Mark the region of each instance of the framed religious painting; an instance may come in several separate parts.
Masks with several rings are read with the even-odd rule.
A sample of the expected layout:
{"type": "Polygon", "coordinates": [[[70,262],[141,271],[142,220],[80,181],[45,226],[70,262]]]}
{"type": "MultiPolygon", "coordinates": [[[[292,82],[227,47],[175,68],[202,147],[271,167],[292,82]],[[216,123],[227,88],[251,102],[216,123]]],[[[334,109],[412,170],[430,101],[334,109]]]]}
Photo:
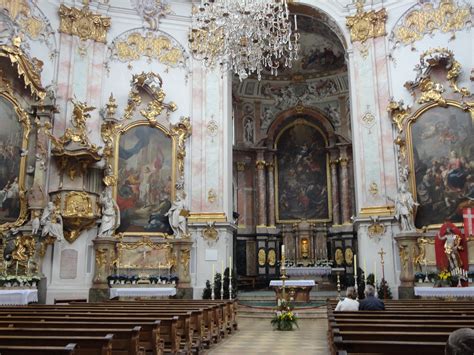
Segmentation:
{"type": "Polygon", "coordinates": [[[115,197],[120,210],[120,227],[115,231],[124,235],[150,236],[157,235],[166,237],[173,234],[169,223],[167,214],[175,197],[176,169],[176,143],[175,139],[166,128],[159,124],[150,125],[149,121],[137,121],[122,128],[115,142],[115,169],[117,180],[115,187],[115,197]]]}
{"type": "Polygon", "coordinates": [[[304,119],[297,119],[282,129],[276,138],[275,144],[276,152],[275,160],[276,172],[275,191],[277,223],[296,222],[302,219],[317,222],[326,222],[331,220],[330,181],[328,154],[326,150],[327,140],[322,130],[317,126],[304,119]]]}
{"type": "Polygon", "coordinates": [[[21,108],[13,95],[6,91],[0,92],[0,231],[15,227],[20,225],[26,220],[27,210],[27,205],[25,197],[25,188],[26,154],[22,153],[28,150],[28,138],[30,130],[30,122],[27,113],[21,108]]]}
{"type": "Polygon", "coordinates": [[[421,108],[411,117],[407,127],[407,144],[409,155],[409,163],[413,173],[410,177],[412,191],[419,205],[416,212],[415,225],[418,229],[423,227],[438,228],[446,219],[456,223],[462,223],[462,211],[474,198],[474,112],[466,109],[459,103],[447,100],[447,106],[441,106],[436,103],[430,104],[421,108]]]}

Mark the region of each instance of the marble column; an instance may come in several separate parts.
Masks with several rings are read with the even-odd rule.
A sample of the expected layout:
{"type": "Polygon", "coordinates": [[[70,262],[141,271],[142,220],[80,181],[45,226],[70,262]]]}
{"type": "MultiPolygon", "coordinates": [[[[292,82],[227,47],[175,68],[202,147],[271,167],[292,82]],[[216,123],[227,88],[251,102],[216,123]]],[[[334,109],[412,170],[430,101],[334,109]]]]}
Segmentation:
{"type": "Polygon", "coordinates": [[[273,155],[269,157],[267,164],[268,178],[268,223],[269,227],[275,227],[275,183],[274,166],[273,155]]]}
{"type": "Polygon", "coordinates": [[[258,207],[257,224],[257,228],[266,228],[267,224],[266,211],[266,186],[265,167],[266,163],[264,159],[264,152],[265,151],[261,150],[257,152],[256,168],[257,170],[257,185],[258,207]]]}
{"type": "Polygon", "coordinates": [[[341,155],[339,159],[340,167],[340,184],[341,188],[342,218],[342,224],[351,224],[350,217],[350,204],[351,206],[350,197],[350,193],[349,174],[348,167],[349,159],[345,147],[340,150],[341,155]]]}
{"type": "Polygon", "coordinates": [[[339,189],[338,174],[337,164],[339,163],[338,157],[336,152],[331,152],[330,164],[331,174],[331,187],[332,209],[333,225],[337,225],[341,224],[340,215],[339,189]]]}

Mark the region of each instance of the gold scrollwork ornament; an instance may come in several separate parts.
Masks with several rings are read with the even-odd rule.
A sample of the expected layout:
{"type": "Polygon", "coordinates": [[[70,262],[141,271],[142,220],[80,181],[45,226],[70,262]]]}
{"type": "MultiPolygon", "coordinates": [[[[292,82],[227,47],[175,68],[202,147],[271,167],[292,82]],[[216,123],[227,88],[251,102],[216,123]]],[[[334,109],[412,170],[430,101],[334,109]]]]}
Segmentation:
{"type": "Polygon", "coordinates": [[[59,32],[79,37],[83,41],[91,39],[92,40],[98,42],[106,43],[106,36],[111,24],[111,18],[97,14],[92,13],[87,5],[86,5],[81,9],[66,6],[61,3],[59,10],[60,23],[59,32]]]}
{"type": "Polygon", "coordinates": [[[364,5],[362,0],[356,2],[357,9],[355,15],[346,17],[346,26],[349,28],[352,42],[364,42],[370,38],[385,36],[385,24],[387,17],[387,13],[385,7],[378,11],[371,11],[365,12],[363,8],[364,5]]]}

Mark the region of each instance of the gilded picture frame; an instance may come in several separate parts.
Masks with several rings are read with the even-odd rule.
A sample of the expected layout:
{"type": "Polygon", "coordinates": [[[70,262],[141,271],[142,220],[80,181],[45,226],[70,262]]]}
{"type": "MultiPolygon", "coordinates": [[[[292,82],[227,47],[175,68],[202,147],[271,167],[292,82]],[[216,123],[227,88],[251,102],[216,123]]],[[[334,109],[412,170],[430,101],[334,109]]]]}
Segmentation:
{"type": "Polygon", "coordinates": [[[173,238],[173,234],[169,227],[167,213],[176,196],[177,166],[178,168],[177,153],[177,136],[172,134],[169,129],[157,122],[151,122],[147,120],[137,120],[118,129],[114,138],[113,170],[117,180],[113,190],[113,196],[119,206],[121,217],[121,225],[116,232],[124,236],[157,236],[165,238],[173,238]],[[128,215],[136,223],[130,227],[123,223],[127,217],[121,198],[122,190],[120,190],[124,185],[124,170],[128,168],[120,165],[123,158],[124,151],[121,147],[121,142],[126,142],[129,135],[138,129],[143,134],[148,131],[148,141],[145,146],[142,141],[140,149],[148,148],[148,144],[153,144],[161,150],[157,145],[157,141],[169,140],[169,146],[163,147],[164,152],[148,158],[136,163],[136,166],[140,165],[140,169],[150,167],[145,173],[141,172],[136,175],[135,179],[138,186],[131,186],[129,181],[127,188],[136,198],[137,204],[131,206],[130,201],[127,205],[130,209],[128,215]],[[155,178],[160,179],[160,183],[165,182],[166,188],[159,190],[153,195],[151,190],[155,185],[149,181],[155,178]],[[151,195],[158,196],[155,200],[140,201],[141,197],[149,199],[151,195]],[[148,188],[140,188],[144,183],[148,184],[148,188]],[[170,171],[160,175],[165,168],[170,171]],[[148,221],[146,225],[142,224],[144,220],[148,221]],[[159,170],[156,164],[160,165],[159,170]],[[158,163],[158,158],[162,160],[158,163]],[[146,174],[145,180],[143,174],[146,174]]]}
{"type": "MultiPolygon", "coordinates": [[[[29,137],[31,130],[31,124],[29,116],[25,110],[21,106],[12,91],[9,84],[3,81],[0,90],[0,97],[8,103],[12,105],[13,109],[17,116],[18,121],[21,127],[21,135],[20,139],[21,143],[21,151],[13,152],[18,155],[19,161],[19,166],[18,173],[16,177],[16,182],[18,185],[18,196],[19,208],[18,217],[13,221],[4,222],[0,221],[0,233],[10,229],[19,227],[26,221],[28,213],[28,209],[26,197],[26,188],[25,184],[26,176],[27,154],[22,153],[28,151],[29,137]]],[[[1,189],[5,189],[7,186],[0,186],[1,189]]]]}
{"type": "MultiPolygon", "coordinates": [[[[304,126],[309,127],[318,133],[322,140],[323,145],[317,148],[324,151],[328,145],[327,137],[324,131],[318,126],[303,118],[299,118],[284,127],[278,134],[275,140],[274,147],[277,151],[274,158],[275,174],[275,201],[276,223],[293,223],[301,221],[303,219],[312,222],[330,222],[332,218],[331,181],[329,162],[329,154],[326,150],[323,154],[325,158],[323,175],[324,175],[324,186],[323,186],[325,198],[324,208],[325,212],[325,216],[317,216],[314,218],[303,216],[295,218],[282,218],[282,212],[283,206],[281,206],[281,193],[283,190],[280,185],[281,178],[280,174],[282,171],[279,160],[278,149],[281,137],[291,129],[300,126],[304,126]]],[[[310,198],[308,205],[312,202],[316,202],[314,198],[310,198]]]]}
{"type": "Polygon", "coordinates": [[[460,151],[465,151],[465,142],[469,140],[467,128],[474,130],[474,106],[453,100],[447,100],[443,105],[438,102],[432,102],[421,107],[407,119],[406,132],[406,141],[408,164],[410,170],[409,183],[414,199],[420,204],[417,208],[415,216],[415,226],[419,229],[439,229],[445,220],[451,220],[458,227],[462,226],[462,212],[460,216],[457,210],[462,210],[463,201],[468,200],[462,198],[465,189],[462,172],[455,167],[455,161],[459,161],[459,169],[465,163],[469,164],[474,160],[470,153],[457,157],[460,151]],[[432,196],[436,196],[440,201],[434,201],[432,196]],[[440,113],[444,113],[443,118],[440,113]]]}

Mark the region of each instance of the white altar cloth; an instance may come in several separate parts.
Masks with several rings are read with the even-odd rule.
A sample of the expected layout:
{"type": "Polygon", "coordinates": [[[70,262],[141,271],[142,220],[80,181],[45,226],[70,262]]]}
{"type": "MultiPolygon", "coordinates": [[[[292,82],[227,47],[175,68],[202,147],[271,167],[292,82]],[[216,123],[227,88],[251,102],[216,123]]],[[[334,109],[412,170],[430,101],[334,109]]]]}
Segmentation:
{"type": "Polygon", "coordinates": [[[0,290],[0,305],[27,305],[33,302],[38,302],[38,289],[20,289],[18,290],[0,290]]]}
{"type": "Polygon", "coordinates": [[[323,276],[330,275],[331,273],[332,268],[330,267],[323,267],[319,266],[317,267],[287,267],[286,269],[287,275],[292,276],[323,276]]]}
{"type": "Polygon", "coordinates": [[[117,297],[163,297],[172,296],[176,295],[176,288],[172,287],[163,287],[148,288],[144,287],[142,288],[110,288],[110,299],[117,297]]]}
{"type": "MultiPolygon", "coordinates": [[[[315,281],[313,280],[286,280],[285,282],[285,286],[292,287],[310,287],[315,286],[315,281]]],[[[281,287],[282,285],[282,280],[271,280],[270,282],[270,286],[281,287]]]]}
{"type": "Polygon", "coordinates": [[[428,297],[474,297],[474,287],[415,287],[414,290],[415,296],[428,297]]]}

